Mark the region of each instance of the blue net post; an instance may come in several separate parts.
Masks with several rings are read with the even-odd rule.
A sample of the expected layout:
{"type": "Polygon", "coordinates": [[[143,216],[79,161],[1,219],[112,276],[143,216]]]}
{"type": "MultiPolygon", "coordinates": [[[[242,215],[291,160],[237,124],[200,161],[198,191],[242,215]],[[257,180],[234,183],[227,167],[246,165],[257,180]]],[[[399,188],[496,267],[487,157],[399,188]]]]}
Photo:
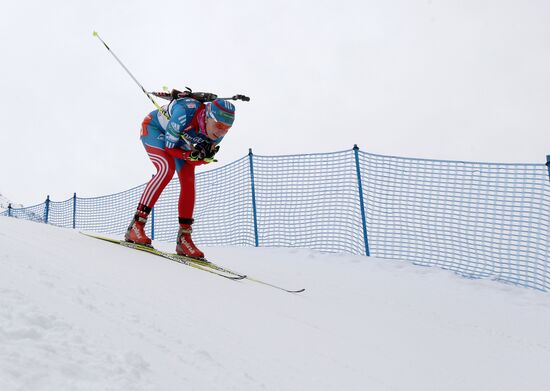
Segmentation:
{"type": "Polygon", "coordinates": [[[550,181],[550,155],[548,155],[546,156],[547,162],[546,160],[546,165],[548,169],[549,179],[550,181]]]}
{"type": "Polygon", "coordinates": [[[362,221],[362,225],[363,233],[365,248],[365,255],[370,256],[367,232],[365,208],[364,201],[361,174],[359,156],[359,152],[358,154],[359,149],[356,143],[353,148],[355,159],[356,168],[358,184],[358,188],[360,205],[362,221]]]}
{"type": "Polygon", "coordinates": [[[251,186],[252,201],[253,213],[254,228],[255,240],[255,246],[258,247],[259,245],[258,229],[257,220],[257,209],[256,202],[255,187],[254,178],[253,159],[253,155],[251,147],[249,150],[249,164],[250,168],[251,186]]]}
{"type": "Polygon", "coordinates": [[[76,227],[76,208],[77,204],[76,202],[77,196],[76,198],[76,193],[74,193],[73,198],[73,221],[72,228],[75,229],[76,227]]]}
{"type": "Polygon", "coordinates": [[[9,203],[8,206],[8,216],[11,217],[12,215],[11,209],[12,209],[11,203],[9,203]]]}
{"type": "Polygon", "coordinates": [[[155,229],[155,211],[154,206],[151,210],[151,240],[154,240],[155,238],[155,233],[154,235],[155,229]]]}
{"type": "Polygon", "coordinates": [[[44,223],[48,224],[49,212],[50,196],[48,195],[45,202],[44,222],[44,223]]]}

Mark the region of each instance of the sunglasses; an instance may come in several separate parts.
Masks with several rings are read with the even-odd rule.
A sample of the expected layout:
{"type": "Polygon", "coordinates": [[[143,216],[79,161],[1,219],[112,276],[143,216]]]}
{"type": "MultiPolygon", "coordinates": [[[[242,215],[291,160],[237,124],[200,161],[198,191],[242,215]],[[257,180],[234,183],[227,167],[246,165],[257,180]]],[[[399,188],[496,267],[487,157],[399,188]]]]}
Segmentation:
{"type": "Polygon", "coordinates": [[[231,127],[231,125],[221,122],[215,121],[217,120],[212,119],[213,121],[213,125],[216,129],[221,130],[226,130],[226,131],[230,129],[231,127]]]}
{"type": "Polygon", "coordinates": [[[207,118],[207,131],[214,133],[216,137],[221,137],[225,135],[229,130],[231,127],[231,125],[221,122],[217,121],[211,117],[207,118]]]}

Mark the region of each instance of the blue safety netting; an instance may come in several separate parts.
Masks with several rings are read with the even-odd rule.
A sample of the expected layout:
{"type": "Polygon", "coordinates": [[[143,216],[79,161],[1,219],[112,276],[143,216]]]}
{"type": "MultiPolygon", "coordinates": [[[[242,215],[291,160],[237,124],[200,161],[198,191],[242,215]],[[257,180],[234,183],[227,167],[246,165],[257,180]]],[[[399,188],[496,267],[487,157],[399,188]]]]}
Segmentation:
{"type": "Polygon", "coordinates": [[[400,158],[370,154],[361,154],[369,244],[372,256],[405,259],[421,265],[442,267],[472,278],[491,278],[545,290],[550,288],[549,252],[550,248],[550,185],[547,167],[543,164],[497,164],[400,158]]]}
{"type": "MultiPolygon", "coordinates": [[[[376,155],[354,149],[335,153],[282,156],[260,156],[251,154],[223,167],[196,174],[197,199],[195,209],[194,240],[201,246],[267,246],[311,248],[321,251],[371,255],[376,257],[407,260],[419,265],[438,266],[471,278],[490,278],[543,290],[550,290],[550,185],[548,168],[543,164],[509,164],[430,160],[376,155]]],[[[120,193],[94,198],[73,197],[63,202],[50,201],[28,208],[10,209],[2,214],[61,226],[121,236],[126,231],[145,184],[120,193]]],[[[150,217],[146,231],[157,240],[174,241],[178,230],[177,207],[180,186],[176,177],[163,192],[150,217]]]]}

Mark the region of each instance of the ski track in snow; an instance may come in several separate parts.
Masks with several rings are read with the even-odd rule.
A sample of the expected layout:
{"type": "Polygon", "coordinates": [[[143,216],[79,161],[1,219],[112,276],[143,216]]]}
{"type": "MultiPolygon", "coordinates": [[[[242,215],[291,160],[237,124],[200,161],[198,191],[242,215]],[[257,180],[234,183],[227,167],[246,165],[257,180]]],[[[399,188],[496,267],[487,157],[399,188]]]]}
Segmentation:
{"type": "MultiPolygon", "coordinates": [[[[446,271],[410,265],[404,262],[343,255],[320,254],[309,250],[250,248],[209,248],[207,254],[222,265],[289,288],[307,287],[303,294],[290,294],[247,281],[231,281],[154,256],[79,235],[76,231],[2,217],[0,223],[0,390],[9,390],[442,390],[550,390],[550,295],[492,281],[469,281],[446,271]]],[[[156,243],[157,247],[171,251],[174,244],[156,243]]]]}

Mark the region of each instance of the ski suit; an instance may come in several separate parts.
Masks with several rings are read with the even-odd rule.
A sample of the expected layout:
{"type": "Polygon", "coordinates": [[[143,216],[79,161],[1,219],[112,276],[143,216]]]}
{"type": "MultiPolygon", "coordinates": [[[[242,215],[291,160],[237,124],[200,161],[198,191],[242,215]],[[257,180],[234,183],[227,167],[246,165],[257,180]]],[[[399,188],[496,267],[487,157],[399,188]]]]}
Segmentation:
{"type": "Polygon", "coordinates": [[[211,141],[206,135],[205,128],[205,105],[193,98],[181,98],[173,101],[163,108],[168,115],[169,120],[158,110],[153,111],[146,116],[141,127],[141,140],[148,155],[157,171],[151,180],[147,183],[139,203],[149,208],[153,208],[160,195],[177,170],[180,186],[180,192],[178,206],[179,218],[192,219],[195,200],[195,166],[205,163],[202,161],[192,161],[184,160],[190,155],[191,146],[207,139],[214,144],[219,144],[223,137],[211,141]]]}

